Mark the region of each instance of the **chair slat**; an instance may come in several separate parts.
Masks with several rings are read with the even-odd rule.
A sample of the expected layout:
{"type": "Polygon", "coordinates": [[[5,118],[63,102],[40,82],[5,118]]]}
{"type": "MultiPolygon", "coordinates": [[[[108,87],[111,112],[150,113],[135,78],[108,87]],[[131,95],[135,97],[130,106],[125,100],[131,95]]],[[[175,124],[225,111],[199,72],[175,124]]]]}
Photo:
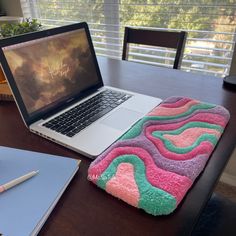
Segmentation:
{"type": "Polygon", "coordinates": [[[173,68],[175,69],[179,69],[182,61],[183,53],[187,35],[187,32],[182,31],[180,32],[165,31],[155,30],[140,29],[128,27],[125,27],[125,32],[124,36],[123,47],[122,60],[128,60],[129,45],[130,43],[137,44],[153,46],[163,47],[176,49],[176,54],[174,63],[173,68]]]}

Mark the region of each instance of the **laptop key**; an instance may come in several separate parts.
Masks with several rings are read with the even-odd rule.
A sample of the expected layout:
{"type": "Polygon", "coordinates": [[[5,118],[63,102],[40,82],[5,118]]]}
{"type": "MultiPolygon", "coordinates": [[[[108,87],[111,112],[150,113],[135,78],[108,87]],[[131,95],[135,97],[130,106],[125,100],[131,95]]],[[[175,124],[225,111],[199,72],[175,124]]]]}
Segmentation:
{"type": "Polygon", "coordinates": [[[69,126],[64,125],[55,130],[56,132],[60,133],[68,127],[69,126]]]}

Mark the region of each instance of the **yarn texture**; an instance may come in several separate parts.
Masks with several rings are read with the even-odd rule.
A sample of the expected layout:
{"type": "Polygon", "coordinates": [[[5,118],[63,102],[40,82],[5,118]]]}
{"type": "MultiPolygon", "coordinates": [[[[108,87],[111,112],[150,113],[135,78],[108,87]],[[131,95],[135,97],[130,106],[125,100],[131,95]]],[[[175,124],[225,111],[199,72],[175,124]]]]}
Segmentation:
{"type": "Polygon", "coordinates": [[[173,212],[177,207],[193,184],[198,175],[202,172],[209,158],[221,136],[229,120],[230,116],[228,111],[224,107],[199,101],[194,99],[183,97],[170,97],[164,101],[139,121],[118,140],[103,153],[92,162],[88,170],[88,179],[107,192],[133,206],[142,209],[148,213],[155,216],[160,215],[167,215],[173,212]]]}

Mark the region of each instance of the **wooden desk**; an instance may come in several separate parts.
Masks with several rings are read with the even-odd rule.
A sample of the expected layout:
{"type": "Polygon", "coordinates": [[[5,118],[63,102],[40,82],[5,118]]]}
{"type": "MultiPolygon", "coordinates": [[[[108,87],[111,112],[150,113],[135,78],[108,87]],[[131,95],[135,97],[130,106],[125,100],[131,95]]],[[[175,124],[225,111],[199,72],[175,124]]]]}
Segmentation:
{"type": "Polygon", "coordinates": [[[33,134],[24,126],[16,107],[13,102],[0,102],[0,145],[68,156],[75,158],[80,158],[82,162],[80,170],[72,181],[40,232],[39,235],[147,235],[180,235],[182,236],[190,234],[215,186],[234,148],[236,137],[236,93],[222,87],[222,79],[209,76],[202,76],[171,69],[166,69],[123,61],[108,59],[100,57],[99,62],[104,80],[105,84],[159,97],[163,99],[175,95],[180,95],[192,97],[204,101],[222,105],[230,111],[231,115],[231,119],[222,137],[204,171],[196,181],[184,200],[174,213],[168,216],[154,217],[145,213],[144,211],[138,210],[111,196],[91,183],[87,181],[87,169],[91,161],[85,157],[33,134]]]}

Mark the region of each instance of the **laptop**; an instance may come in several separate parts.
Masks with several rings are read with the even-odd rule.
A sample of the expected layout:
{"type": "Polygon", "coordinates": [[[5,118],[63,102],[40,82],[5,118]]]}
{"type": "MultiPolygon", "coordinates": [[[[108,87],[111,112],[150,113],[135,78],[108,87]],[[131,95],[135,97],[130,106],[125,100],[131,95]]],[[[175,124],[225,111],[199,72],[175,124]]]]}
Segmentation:
{"type": "Polygon", "coordinates": [[[161,99],[148,96],[112,87],[104,86],[88,27],[87,23],[83,22],[74,24],[23,35],[11,38],[0,40],[0,59],[2,68],[6,77],[23,120],[26,126],[34,133],[66,147],[91,158],[98,156],[140,119],[160,103],[161,99]]]}

